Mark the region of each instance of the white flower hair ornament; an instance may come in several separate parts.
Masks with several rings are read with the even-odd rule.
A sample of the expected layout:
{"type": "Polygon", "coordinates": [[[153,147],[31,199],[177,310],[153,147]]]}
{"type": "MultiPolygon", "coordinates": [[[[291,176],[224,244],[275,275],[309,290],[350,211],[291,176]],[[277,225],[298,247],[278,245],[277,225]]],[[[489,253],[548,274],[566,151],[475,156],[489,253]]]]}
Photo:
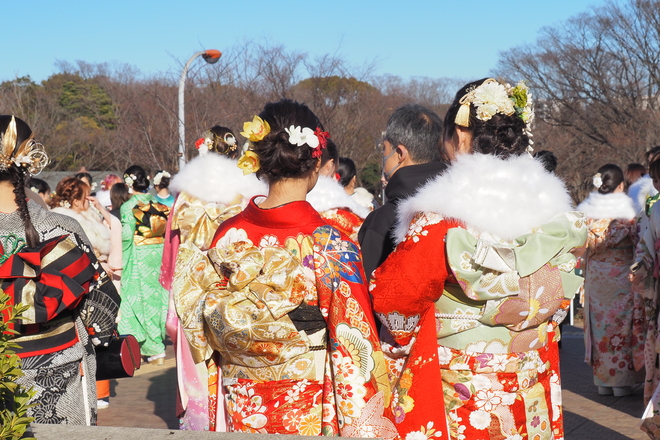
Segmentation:
{"type": "Polygon", "coordinates": [[[237,149],[236,148],[237,143],[235,137],[231,132],[230,134],[229,132],[225,134],[223,138],[225,143],[230,147],[234,147],[229,149],[233,151],[233,150],[237,149]]]}
{"type": "Polygon", "coordinates": [[[160,185],[161,182],[163,177],[170,178],[171,178],[171,174],[164,170],[159,172],[154,176],[153,180],[153,184],[157,186],[160,185]]]}
{"type": "Polygon", "coordinates": [[[12,118],[5,132],[0,134],[0,171],[7,171],[11,166],[15,166],[26,171],[29,175],[38,175],[49,162],[48,156],[44,150],[42,144],[36,142],[31,136],[16,148],[17,132],[15,117],[12,118]]]}
{"type": "Polygon", "coordinates": [[[330,136],[329,133],[322,131],[317,127],[314,131],[310,128],[291,125],[288,129],[285,127],[285,131],[289,136],[289,141],[292,145],[301,146],[306,144],[315,151],[312,152],[312,157],[317,158],[322,154],[322,150],[326,148],[327,144],[327,140],[330,136]]]}
{"type": "Polygon", "coordinates": [[[599,188],[601,187],[603,183],[601,173],[598,173],[593,176],[592,181],[594,187],[599,188]]]}
{"type": "Polygon", "coordinates": [[[124,180],[126,184],[129,188],[132,188],[134,183],[136,179],[136,176],[133,174],[127,175],[129,174],[124,174],[124,180]]]}
{"type": "Polygon", "coordinates": [[[208,153],[213,147],[213,137],[211,131],[204,132],[204,136],[196,141],[195,145],[200,155],[204,155],[208,153]]]}
{"type": "Polygon", "coordinates": [[[64,208],[69,209],[71,208],[71,206],[70,202],[66,200],[62,200],[59,204],[60,206],[64,208]]]}
{"type": "MultiPolygon", "coordinates": [[[[489,121],[497,112],[510,116],[514,114],[522,119],[526,125],[525,134],[531,138],[530,126],[534,118],[532,95],[525,83],[521,80],[514,88],[507,84],[503,84],[490,77],[480,85],[468,91],[460,100],[460,106],[454,122],[459,126],[470,127],[470,104],[475,105],[476,118],[483,121],[489,121]]],[[[534,143],[530,138],[530,146],[534,143]]]]}

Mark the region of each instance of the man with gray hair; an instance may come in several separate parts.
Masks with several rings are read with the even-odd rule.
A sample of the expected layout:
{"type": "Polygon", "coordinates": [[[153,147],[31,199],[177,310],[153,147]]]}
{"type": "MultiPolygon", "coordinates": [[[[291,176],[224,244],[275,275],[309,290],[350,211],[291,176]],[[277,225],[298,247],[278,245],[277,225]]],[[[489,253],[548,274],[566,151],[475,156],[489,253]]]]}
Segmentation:
{"type": "Polygon", "coordinates": [[[414,194],[416,190],[444,170],[448,165],[441,160],[442,120],[436,113],[420,105],[408,104],[396,109],[389,119],[383,141],[383,176],[388,182],[385,190],[386,202],[366,218],[358,234],[358,239],[361,246],[366,277],[371,278],[372,272],[383,263],[389,254],[394,250],[395,244],[392,234],[392,230],[396,220],[396,206],[402,200],[414,194]]]}

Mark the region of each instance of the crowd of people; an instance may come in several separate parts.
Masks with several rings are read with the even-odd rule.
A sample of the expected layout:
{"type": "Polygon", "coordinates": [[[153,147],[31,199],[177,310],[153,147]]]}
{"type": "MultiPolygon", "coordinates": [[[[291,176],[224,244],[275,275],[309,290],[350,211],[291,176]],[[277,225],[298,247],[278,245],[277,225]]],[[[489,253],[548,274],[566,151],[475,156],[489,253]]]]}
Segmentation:
{"type": "Polygon", "coordinates": [[[0,237],[4,252],[0,265],[2,288],[32,307],[18,327],[25,377],[20,380],[36,389],[31,415],[39,423],[95,424],[96,410],[107,405],[108,383],[94,383],[94,352],[115,332],[135,335],[146,362],[163,364],[167,337],[173,342],[177,368],[177,410],[181,429],[417,440],[434,439],[563,439],[558,329],[577,293],[584,290],[586,361],[592,365],[599,394],[624,396],[646,375],[645,398],[653,404],[660,373],[655,349],[658,333],[655,279],[660,277],[656,255],[660,221],[655,187],[660,185],[660,147],[649,152],[650,177],[642,165],[600,167],[592,182],[596,189],[576,209],[563,181],[554,172],[558,160],[548,151],[533,153],[530,126],[534,116],[531,95],[524,82],[513,86],[488,77],[461,87],[443,119],[425,107],[411,103],[396,109],[388,120],[382,142],[385,195],[382,206],[359,183],[358,169],[351,159],[339,156],[339,149],[319,119],[306,105],[287,99],[269,103],[242,128],[243,147],[232,129],[215,124],[196,141],[197,156],[174,175],[158,169],[152,177],[138,164],[104,178],[98,193],[91,176],[83,172],[60,181],[52,194],[47,183],[34,177],[49,161],[25,123],[15,116],[0,116],[0,237]],[[59,246],[68,248],[80,271],[69,275],[61,267],[59,246]],[[60,291],[41,290],[45,274],[67,279],[60,291]],[[51,339],[58,325],[71,330],[65,344],[51,339]],[[586,281],[575,272],[579,259],[586,262],[586,281]],[[53,388],[42,383],[45,376],[64,385],[53,388]],[[19,262],[34,270],[18,270],[19,262]]]}

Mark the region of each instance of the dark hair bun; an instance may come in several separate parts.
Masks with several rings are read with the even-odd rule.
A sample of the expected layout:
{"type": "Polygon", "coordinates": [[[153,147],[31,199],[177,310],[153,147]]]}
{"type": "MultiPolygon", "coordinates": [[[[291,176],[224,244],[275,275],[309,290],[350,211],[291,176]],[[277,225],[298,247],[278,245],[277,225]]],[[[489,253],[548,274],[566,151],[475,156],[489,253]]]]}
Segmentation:
{"type": "Polygon", "coordinates": [[[213,143],[211,151],[225,155],[231,158],[235,158],[238,153],[238,144],[235,136],[233,132],[230,128],[218,125],[214,125],[209,131],[213,134],[213,143]]]}
{"type": "Polygon", "coordinates": [[[623,172],[621,168],[614,164],[607,164],[599,168],[598,172],[601,176],[602,184],[598,189],[599,194],[609,194],[613,192],[624,180],[624,176],[623,172]]]}
{"type": "Polygon", "coordinates": [[[131,165],[124,173],[124,178],[129,175],[133,179],[132,186],[133,190],[140,192],[144,192],[148,190],[150,182],[145,171],[141,166],[137,165],[131,165]]]}
{"type": "Polygon", "coordinates": [[[306,144],[299,146],[289,142],[289,134],[284,130],[293,126],[315,130],[317,128],[323,129],[322,125],[316,116],[306,105],[287,99],[283,99],[277,102],[266,104],[259,116],[270,125],[271,131],[261,141],[253,142],[253,151],[259,156],[260,168],[257,173],[258,177],[264,176],[270,183],[286,178],[293,178],[302,176],[314,168],[318,159],[312,156],[313,150],[306,144]]]}
{"type": "MultiPolygon", "coordinates": [[[[525,124],[521,118],[515,115],[507,115],[498,113],[487,121],[482,121],[475,118],[473,133],[472,148],[478,152],[505,157],[522,154],[526,151],[529,145],[529,138],[525,132],[525,124]]],[[[472,106],[471,112],[474,111],[474,106],[472,106]]]]}

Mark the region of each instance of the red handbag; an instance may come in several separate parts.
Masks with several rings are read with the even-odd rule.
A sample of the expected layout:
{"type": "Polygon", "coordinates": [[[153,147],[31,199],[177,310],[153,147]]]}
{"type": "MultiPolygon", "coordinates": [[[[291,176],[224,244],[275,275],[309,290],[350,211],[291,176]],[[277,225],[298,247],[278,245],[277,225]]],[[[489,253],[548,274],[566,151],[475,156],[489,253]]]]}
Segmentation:
{"type": "Polygon", "coordinates": [[[96,380],[101,380],[114,379],[133,376],[135,371],[141,367],[141,358],[139,345],[136,339],[133,335],[114,335],[110,341],[107,347],[97,347],[96,352],[96,363],[97,367],[96,376],[96,380]]]}

